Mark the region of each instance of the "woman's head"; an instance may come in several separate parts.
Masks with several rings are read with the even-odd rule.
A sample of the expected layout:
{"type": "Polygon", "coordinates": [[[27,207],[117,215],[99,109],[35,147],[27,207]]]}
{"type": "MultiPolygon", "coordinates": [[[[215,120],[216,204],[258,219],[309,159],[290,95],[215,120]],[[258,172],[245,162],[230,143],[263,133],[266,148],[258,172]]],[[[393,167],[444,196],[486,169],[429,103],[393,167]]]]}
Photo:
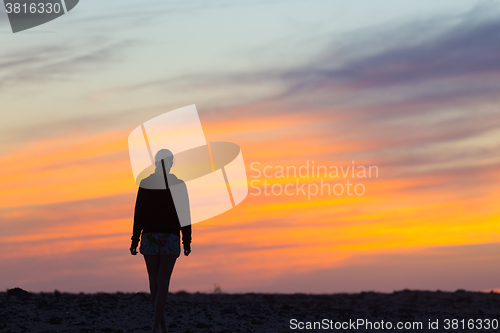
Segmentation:
{"type": "Polygon", "coordinates": [[[163,160],[164,162],[166,171],[169,172],[173,164],[174,158],[173,154],[170,150],[166,149],[162,149],[157,152],[155,156],[155,160],[156,170],[160,169],[161,171],[162,169],[162,165],[161,161],[163,160]]]}

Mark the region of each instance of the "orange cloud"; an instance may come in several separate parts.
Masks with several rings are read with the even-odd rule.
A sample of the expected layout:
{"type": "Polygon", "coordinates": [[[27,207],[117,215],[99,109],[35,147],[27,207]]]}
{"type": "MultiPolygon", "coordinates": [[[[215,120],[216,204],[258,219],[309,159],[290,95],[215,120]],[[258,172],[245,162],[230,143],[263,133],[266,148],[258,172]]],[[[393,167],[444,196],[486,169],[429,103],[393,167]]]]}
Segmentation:
{"type": "MultiPolygon", "coordinates": [[[[248,115],[224,121],[208,121],[207,130],[240,144],[247,166],[247,173],[252,186],[248,198],[235,209],[193,226],[193,249],[201,249],[192,260],[185,262],[186,269],[202,273],[211,271],[214,258],[219,258],[218,269],[251,284],[278,276],[283,272],[292,269],[298,272],[344,265],[355,255],[408,251],[434,246],[447,246],[500,241],[500,233],[494,232],[500,219],[500,211],[494,204],[499,193],[497,189],[490,189],[484,179],[498,179],[494,168],[485,168],[483,181],[471,187],[478,195],[471,197],[457,195],[455,182],[460,180],[461,174],[420,173],[406,175],[382,158],[356,158],[355,165],[379,165],[379,177],[357,178],[348,173],[346,178],[324,178],[324,184],[362,183],[367,191],[361,196],[312,195],[255,195],[258,188],[263,191],[264,182],[280,187],[299,182],[305,186],[320,186],[321,177],[300,178],[292,175],[276,176],[277,166],[292,166],[297,170],[308,161],[316,166],[353,166],[352,161],[345,157],[351,153],[374,149],[378,143],[360,140],[347,143],[325,139],[327,134],[321,125],[326,116],[323,111],[305,116],[299,114],[284,118],[276,114],[257,119],[248,115]],[[249,167],[254,162],[259,162],[258,169],[269,166],[270,179],[249,167]],[[254,270],[259,270],[259,278],[247,276],[254,270]]],[[[136,189],[127,152],[127,131],[117,130],[84,137],[80,134],[30,143],[15,152],[0,157],[3,168],[0,172],[0,198],[3,227],[13,231],[0,238],[7,248],[1,255],[2,260],[29,257],[78,253],[90,248],[127,254],[132,229],[133,207],[136,189]],[[117,204],[107,205],[109,198],[116,198],[117,204]],[[14,227],[26,224],[26,229],[14,227]]],[[[219,136],[206,134],[209,140],[217,141],[219,136]]],[[[142,269],[140,265],[128,264],[135,269],[142,269]]]]}

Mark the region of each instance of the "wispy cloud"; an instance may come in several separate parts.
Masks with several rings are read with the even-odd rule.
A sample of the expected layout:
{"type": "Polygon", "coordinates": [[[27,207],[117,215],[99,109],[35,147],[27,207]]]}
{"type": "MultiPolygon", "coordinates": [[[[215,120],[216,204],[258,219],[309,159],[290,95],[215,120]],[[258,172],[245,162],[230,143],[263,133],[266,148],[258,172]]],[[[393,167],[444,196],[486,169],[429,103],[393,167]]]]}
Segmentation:
{"type": "Polygon", "coordinates": [[[97,42],[98,45],[85,44],[83,45],[59,44],[50,46],[31,47],[23,50],[19,50],[14,53],[6,54],[2,55],[0,59],[0,89],[12,88],[16,86],[29,84],[31,85],[46,84],[51,81],[57,80],[68,81],[73,73],[80,73],[90,70],[97,70],[110,63],[120,60],[120,54],[127,48],[134,44],[134,41],[113,42],[109,42],[94,40],[92,44],[97,42]]]}

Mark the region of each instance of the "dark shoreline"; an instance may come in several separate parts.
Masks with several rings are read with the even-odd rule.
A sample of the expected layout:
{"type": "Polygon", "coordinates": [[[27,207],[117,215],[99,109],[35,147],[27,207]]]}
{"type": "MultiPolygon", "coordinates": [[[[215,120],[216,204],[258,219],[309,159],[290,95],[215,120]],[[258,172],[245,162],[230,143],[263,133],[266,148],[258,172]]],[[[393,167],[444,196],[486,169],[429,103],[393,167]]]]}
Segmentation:
{"type": "MultiPolygon", "coordinates": [[[[500,294],[458,290],[454,292],[406,290],[389,293],[368,292],[333,294],[275,294],[253,293],[236,294],[214,293],[193,293],[179,292],[170,294],[166,310],[170,333],[207,332],[331,332],[335,331],[350,332],[377,332],[383,329],[370,329],[367,323],[353,329],[352,322],[361,319],[372,322],[372,326],[384,322],[422,323],[422,328],[412,329],[391,329],[396,332],[492,332],[500,329],[479,329],[479,323],[485,324],[488,318],[491,325],[500,320],[500,294]],[[298,325],[314,325],[314,321],[326,326],[325,320],[330,323],[329,329],[301,330],[298,325]],[[456,328],[445,329],[445,319],[458,319],[456,328]],[[336,321],[338,325],[351,322],[351,326],[339,330],[332,326],[336,321]],[[429,320],[434,321],[438,320],[439,329],[428,329],[429,320]],[[294,323],[297,329],[291,329],[291,319],[294,323]]],[[[151,332],[153,310],[148,293],[66,293],[57,291],[50,293],[29,293],[17,288],[0,293],[0,333],[37,332],[49,333],[62,332],[110,332],[114,333],[137,332],[151,332]]]]}

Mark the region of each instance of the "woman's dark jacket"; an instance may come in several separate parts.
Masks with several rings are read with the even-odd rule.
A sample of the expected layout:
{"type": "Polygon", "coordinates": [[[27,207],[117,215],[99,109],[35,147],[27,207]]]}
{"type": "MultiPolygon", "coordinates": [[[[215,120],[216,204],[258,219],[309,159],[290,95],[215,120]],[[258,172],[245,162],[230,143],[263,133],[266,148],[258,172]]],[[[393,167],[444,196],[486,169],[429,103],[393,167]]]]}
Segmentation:
{"type": "Polygon", "coordinates": [[[132,247],[137,247],[140,239],[141,233],[150,232],[154,232],[171,233],[179,236],[182,229],[182,243],[186,245],[191,243],[191,222],[187,189],[185,183],[172,174],[167,174],[167,183],[164,176],[161,172],[156,172],[141,181],[137,196],[135,208],[132,242],[132,247]]]}

